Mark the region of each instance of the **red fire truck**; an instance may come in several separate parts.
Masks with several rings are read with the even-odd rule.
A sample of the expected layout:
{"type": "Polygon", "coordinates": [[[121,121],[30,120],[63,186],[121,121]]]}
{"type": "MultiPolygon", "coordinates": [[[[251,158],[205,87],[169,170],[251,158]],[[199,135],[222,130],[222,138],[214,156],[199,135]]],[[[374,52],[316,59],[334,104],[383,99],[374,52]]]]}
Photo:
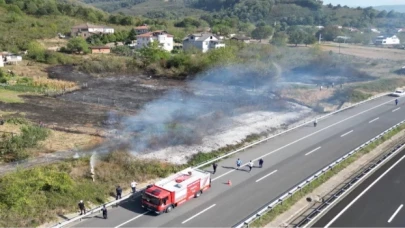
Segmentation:
{"type": "Polygon", "coordinates": [[[188,168],[180,172],[162,180],[152,185],[148,186],[142,194],[142,207],[150,211],[154,211],[157,215],[165,212],[168,213],[174,208],[193,198],[197,198],[205,191],[211,187],[211,182],[210,173],[203,170],[191,168],[188,168]]]}

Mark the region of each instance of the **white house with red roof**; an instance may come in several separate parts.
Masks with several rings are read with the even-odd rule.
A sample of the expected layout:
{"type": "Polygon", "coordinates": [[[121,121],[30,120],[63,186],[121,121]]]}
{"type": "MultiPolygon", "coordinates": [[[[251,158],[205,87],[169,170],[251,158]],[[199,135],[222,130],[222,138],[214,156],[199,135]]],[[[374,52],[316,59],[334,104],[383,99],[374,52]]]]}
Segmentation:
{"type": "Polygon", "coordinates": [[[144,34],[138,35],[137,36],[137,41],[136,48],[139,49],[144,48],[142,47],[147,47],[149,43],[154,42],[158,42],[159,46],[163,49],[169,52],[173,50],[174,43],[173,39],[173,35],[169,34],[165,31],[161,30],[157,30],[159,31],[148,32],[144,34]]]}

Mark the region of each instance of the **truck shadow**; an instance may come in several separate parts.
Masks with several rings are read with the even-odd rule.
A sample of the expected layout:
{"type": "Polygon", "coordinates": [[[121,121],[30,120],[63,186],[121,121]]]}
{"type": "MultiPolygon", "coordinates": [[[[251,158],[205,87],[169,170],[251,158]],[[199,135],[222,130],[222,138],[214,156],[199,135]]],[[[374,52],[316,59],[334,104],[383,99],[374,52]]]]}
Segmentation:
{"type": "MultiPolygon", "coordinates": [[[[145,209],[141,207],[141,194],[137,193],[138,194],[134,197],[127,200],[126,200],[118,205],[118,207],[120,207],[138,214],[142,214],[146,212],[146,210],[145,209]]],[[[146,213],[145,216],[156,216],[156,214],[151,212],[150,213],[146,213]]]]}

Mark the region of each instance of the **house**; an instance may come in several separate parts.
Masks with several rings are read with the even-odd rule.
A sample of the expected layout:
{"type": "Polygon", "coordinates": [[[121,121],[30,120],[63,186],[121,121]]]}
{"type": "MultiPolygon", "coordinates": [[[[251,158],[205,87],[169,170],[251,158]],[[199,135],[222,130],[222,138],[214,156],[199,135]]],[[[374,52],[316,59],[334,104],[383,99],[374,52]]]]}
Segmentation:
{"type": "Polygon", "coordinates": [[[17,63],[22,61],[22,56],[16,55],[11,53],[6,52],[0,53],[1,57],[2,55],[3,64],[11,64],[9,65],[13,64],[18,65],[16,64],[19,64],[17,63]]]}
{"type": "Polygon", "coordinates": [[[192,48],[196,48],[204,53],[212,49],[215,49],[225,47],[225,44],[218,38],[214,35],[210,33],[201,33],[199,34],[191,34],[183,40],[183,50],[186,50],[192,48]]]}
{"type": "Polygon", "coordinates": [[[144,24],[143,26],[139,26],[134,28],[136,32],[136,34],[140,35],[143,34],[150,32],[150,27],[148,25],[144,24]]]}
{"type": "Polygon", "coordinates": [[[138,35],[137,36],[136,35],[137,39],[136,49],[140,49],[149,45],[149,43],[156,42],[158,42],[159,46],[163,49],[169,52],[173,50],[174,41],[173,40],[173,35],[169,34],[165,31],[161,30],[156,30],[158,31],[148,32],[144,34],[138,35]]]}
{"type": "Polygon", "coordinates": [[[95,34],[113,34],[114,32],[114,28],[109,27],[101,25],[95,25],[88,23],[84,24],[83,24],[72,27],[71,32],[71,36],[75,37],[78,36],[85,38],[89,37],[95,34]]]}
{"type": "Polygon", "coordinates": [[[246,43],[251,43],[251,39],[250,37],[238,36],[234,36],[230,39],[232,40],[246,43]]]}
{"type": "Polygon", "coordinates": [[[374,33],[379,33],[377,34],[381,33],[378,29],[372,28],[369,30],[374,33]]]}
{"type": "Polygon", "coordinates": [[[0,53],[0,67],[4,67],[4,60],[2,55],[0,53]]]}
{"type": "Polygon", "coordinates": [[[382,36],[378,36],[375,40],[374,44],[377,45],[393,45],[400,44],[400,42],[399,38],[395,35],[389,36],[390,35],[386,35],[382,36]]]}
{"type": "Polygon", "coordinates": [[[110,47],[106,46],[92,46],[94,47],[90,47],[92,55],[93,54],[109,54],[111,51],[110,47]]]}
{"type": "Polygon", "coordinates": [[[396,29],[398,34],[399,33],[405,32],[405,28],[398,28],[396,29]]]}
{"type": "Polygon", "coordinates": [[[351,39],[351,37],[345,36],[337,36],[334,40],[334,42],[345,42],[351,39]]]}

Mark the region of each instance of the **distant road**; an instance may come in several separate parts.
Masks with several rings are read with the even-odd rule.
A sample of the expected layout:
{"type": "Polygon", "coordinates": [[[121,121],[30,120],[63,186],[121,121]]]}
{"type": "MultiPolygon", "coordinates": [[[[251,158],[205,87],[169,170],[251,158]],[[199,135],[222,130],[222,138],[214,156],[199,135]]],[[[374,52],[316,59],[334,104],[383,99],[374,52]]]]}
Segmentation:
{"type": "Polygon", "coordinates": [[[319,220],[313,227],[405,227],[405,150],[403,150],[369,177],[319,220]]]}
{"type": "MultiPolygon", "coordinates": [[[[73,225],[77,227],[210,227],[230,227],[236,224],[246,217],[266,204],[275,199],[289,189],[315,173],[322,168],[360,145],[401,121],[405,119],[405,108],[402,104],[405,100],[401,98],[399,107],[394,105],[394,98],[386,96],[338,113],[318,122],[318,127],[309,124],[272,139],[267,142],[242,152],[220,162],[216,173],[212,178],[213,187],[198,199],[194,199],[177,208],[170,213],[157,216],[152,213],[145,212],[140,206],[140,198],[122,204],[118,207],[110,210],[108,220],[96,218],[86,220],[73,225]],[[260,157],[264,157],[264,168],[254,168],[250,173],[242,170],[238,171],[234,169],[236,159],[240,158],[245,165],[251,159],[257,161],[260,157]],[[229,186],[225,184],[230,179],[233,185],[229,186]]],[[[211,170],[210,166],[207,170],[211,170]]]]}

